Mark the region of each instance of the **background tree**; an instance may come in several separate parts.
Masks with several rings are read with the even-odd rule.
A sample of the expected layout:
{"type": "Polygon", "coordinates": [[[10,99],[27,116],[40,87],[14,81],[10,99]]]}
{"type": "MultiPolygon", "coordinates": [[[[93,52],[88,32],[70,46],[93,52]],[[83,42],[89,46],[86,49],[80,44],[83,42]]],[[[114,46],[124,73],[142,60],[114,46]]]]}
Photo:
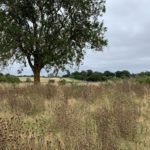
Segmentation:
{"type": "Polygon", "coordinates": [[[93,74],[93,71],[91,70],[87,70],[87,76],[89,76],[93,74]]]}
{"type": "Polygon", "coordinates": [[[116,71],[115,73],[116,77],[121,78],[129,78],[131,75],[129,71],[125,70],[121,71],[116,71]]]}
{"type": "Polygon", "coordinates": [[[40,82],[40,72],[42,68],[45,68],[47,71],[54,67],[57,72],[60,69],[64,69],[66,64],[75,65],[73,64],[79,65],[84,57],[85,51],[85,47],[97,50],[102,50],[104,46],[108,45],[106,39],[105,41],[104,34],[106,29],[103,25],[103,20],[102,22],[101,17],[105,11],[105,0],[41,0],[1,0],[0,3],[0,65],[6,66],[11,62],[18,61],[16,62],[23,63],[26,67],[26,62],[28,62],[32,70],[34,75],[34,79],[35,83],[40,82]]]}
{"type": "Polygon", "coordinates": [[[115,77],[115,73],[109,71],[105,71],[104,74],[105,77],[107,77],[107,79],[111,79],[111,78],[115,77]]]}

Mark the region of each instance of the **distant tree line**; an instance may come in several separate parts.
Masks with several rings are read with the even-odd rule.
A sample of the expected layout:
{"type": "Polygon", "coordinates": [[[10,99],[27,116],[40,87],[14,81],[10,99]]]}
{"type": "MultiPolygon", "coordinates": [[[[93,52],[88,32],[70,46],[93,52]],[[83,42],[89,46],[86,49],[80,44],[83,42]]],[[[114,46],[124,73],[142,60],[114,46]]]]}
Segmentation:
{"type": "Polygon", "coordinates": [[[131,73],[130,72],[126,70],[113,72],[109,71],[106,71],[102,73],[103,72],[97,72],[97,71],[95,72],[91,70],[86,70],[88,71],[82,71],[80,72],[76,71],[72,73],[68,72],[62,77],[66,77],[73,78],[78,80],[89,81],[94,82],[101,81],[101,82],[114,79],[122,79],[140,76],[150,76],[150,72],[143,72],[135,74],[131,73]]]}
{"type": "MultiPolygon", "coordinates": [[[[149,71],[133,74],[135,73],[130,73],[130,72],[126,70],[113,72],[110,71],[100,72],[89,70],[86,71],[82,71],[80,72],[76,71],[71,73],[68,71],[67,70],[67,74],[66,74],[61,77],[67,78],[71,78],[84,81],[99,82],[101,82],[116,79],[121,79],[134,78],[139,78],[138,81],[143,82],[149,83],[148,82],[150,83],[150,72],[147,72],[149,71]],[[138,77],[143,77],[141,78],[138,77]]],[[[19,78],[20,77],[33,77],[33,75],[23,75],[18,77],[13,75],[0,73],[0,84],[1,82],[14,83],[19,83],[21,82],[19,78]]],[[[46,79],[46,76],[42,76],[45,77],[46,79]]]]}
{"type": "Polygon", "coordinates": [[[19,78],[19,77],[13,75],[7,74],[3,75],[5,74],[0,73],[0,83],[20,83],[21,82],[19,78]]]}

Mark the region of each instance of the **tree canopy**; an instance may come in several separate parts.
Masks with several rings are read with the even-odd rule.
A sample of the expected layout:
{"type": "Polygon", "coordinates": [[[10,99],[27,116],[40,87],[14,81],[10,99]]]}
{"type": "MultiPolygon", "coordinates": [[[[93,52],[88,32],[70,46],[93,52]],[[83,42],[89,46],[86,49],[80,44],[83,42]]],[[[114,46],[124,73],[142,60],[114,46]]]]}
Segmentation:
{"type": "MultiPolygon", "coordinates": [[[[132,74],[128,71],[126,70],[118,71],[114,72],[106,71],[102,73],[103,72],[95,72],[91,70],[86,70],[88,71],[82,71],[80,72],[76,71],[69,74],[64,75],[63,77],[67,77],[76,79],[86,81],[90,81],[95,82],[100,81],[100,82],[116,79],[124,79],[137,76],[141,76],[141,74],[141,73],[137,74],[132,74]]],[[[145,74],[145,76],[150,76],[150,73],[149,72],[145,73],[147,72],[143,73],[142,74],[145,74]]]]}
{"type": "Polygon", "coordinates": [[[16,62],[22,63],[26,66],[27,61],[33,72],[35,81],[35,83],[40,82],[40,72],[43,67],[47,70],[52,68],[59,69],[64,69],[66,64],[75,65],[73,64],[79,65],[82,60],[83,60],[86,48],[88,48],[100,51],[107,45],[107,41],[104,36],[106,29],[103,24],[102,16],[105,11],[105,0],[40,0],[0,0],[0,65],[6,66],[11,62],[18,61],[16,62]]]}

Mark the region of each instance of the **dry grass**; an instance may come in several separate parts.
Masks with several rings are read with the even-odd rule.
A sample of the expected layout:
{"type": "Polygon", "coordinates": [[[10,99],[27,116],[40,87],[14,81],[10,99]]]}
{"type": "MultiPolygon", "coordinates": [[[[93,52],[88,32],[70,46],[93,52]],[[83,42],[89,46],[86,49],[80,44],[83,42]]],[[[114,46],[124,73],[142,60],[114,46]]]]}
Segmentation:
{"type": "Polygon", "coordinates": [[[67,85],[63,86],[49,85],[40,85],[36,87],[32,85],[24,86],[0,86],[0,150],[25,150],[29,149],[36,150],[148,150],[150,146],[150,119],[149,115],[150,111],[150,86],[140,85],[131,81],[124,81],[116,83],[108,83],[95,86],[96,85],[67,85]]]}
{"type": "MultiPolygon", "coordinates": [[[[42,84],[46,84],[50,81],[48,80],[54,80],[57,84],[60,80],[64,79],[68,82],[73,82],[78,83],[76,82],[81,83],[79,82],[84,83],[84,81],[80,81],[75,79],[68,78],[54,77],[41,77],[41,82],[42,84]]],[[[34,79],[33,77],[19,77],[20,81],[25,82],[26,82],[27,78],[29,78],[33,83],[34,79]]]]}

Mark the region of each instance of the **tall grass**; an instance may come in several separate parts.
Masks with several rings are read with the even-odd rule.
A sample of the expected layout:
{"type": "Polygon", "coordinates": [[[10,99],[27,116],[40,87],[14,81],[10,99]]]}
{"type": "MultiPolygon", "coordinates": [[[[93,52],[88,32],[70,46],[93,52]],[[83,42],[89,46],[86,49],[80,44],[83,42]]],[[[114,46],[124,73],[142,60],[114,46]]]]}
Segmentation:
{"type": "Polygon", "coordinates": [[[149,110],[150,102],[149,100],[150,96],[150,86],[140,84],[130,81],[122,81],[117,83],[108,83],[95,86],[96,85],[63,85],[65,86],[45,85],[33,86],[33,85],[18,87],[20,86],[10,87],[12,86],[0,87],[0,149],[4,149],[13,150],[18,149],[25,150],[29,149],[36,150],[111,150],[145,150],[149,148],[150,144],[150,120],[149,116],[150,108],[149,110]]]}

